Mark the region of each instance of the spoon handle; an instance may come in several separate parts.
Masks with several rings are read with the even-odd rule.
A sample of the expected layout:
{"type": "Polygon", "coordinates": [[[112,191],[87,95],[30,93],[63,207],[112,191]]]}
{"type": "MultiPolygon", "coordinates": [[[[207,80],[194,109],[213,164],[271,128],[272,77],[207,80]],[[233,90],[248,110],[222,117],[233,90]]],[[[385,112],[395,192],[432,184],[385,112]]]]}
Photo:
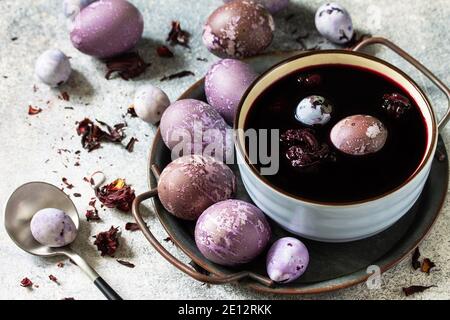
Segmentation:
{"type": "Polygon", "coordinates": [[[108,300],[122,300],[122,299],[109,285],[103,278],[99,276],[98,278],[94,280],[94,283],[97,287],[105,296],[108,300]]]}
{"type": "Polygon", "coordinates": [[[108,300],[123,300],[107,283],[103,278],[101,278],[97,272],[78,254],[69,248],[64,251],[64,252],[83,272],[93,281],[96,286],[104,295],[108,300]]]}

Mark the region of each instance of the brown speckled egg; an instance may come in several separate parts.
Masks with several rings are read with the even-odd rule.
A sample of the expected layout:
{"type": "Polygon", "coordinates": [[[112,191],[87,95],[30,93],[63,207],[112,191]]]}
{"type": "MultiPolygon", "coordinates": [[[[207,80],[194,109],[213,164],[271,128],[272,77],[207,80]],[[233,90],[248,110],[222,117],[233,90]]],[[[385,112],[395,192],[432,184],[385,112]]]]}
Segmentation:
{"type": "Polygon", "coordinates": [[[177,159],[169,164],[163,171],[158,182],[158,190],[159,198],[166,210],[179,218],[187,220],[196,220],[202,213],[205,209],[218,202],[231,198],[234,194],[236,190],[236,179],[231,169],[227,166],[211,157],[196,155],[189,155],[177,159]]]}
{"type": "Polygon", "coordinates": [[[350,155],[364,155],[377,152],[383,148],[387,139],[388,132],[382,122],[373,116],[365,115],[354,115],[343,119],[336,124],[332,129],[330,135],[331,140],[334,146],[340,151],[350,155]]]}
{"type": "Polygon", "coordinates": [[[209,51],[218,56],[222,57],[241,58],[257,54],[269,46],[273,38],[274,26],[274,21],[272,16],[262,5],[250,0],[246,1],[236,0],[223,5],[215,10],[209,17],[204,27],[203,36],[203,41],[209,51]]]}

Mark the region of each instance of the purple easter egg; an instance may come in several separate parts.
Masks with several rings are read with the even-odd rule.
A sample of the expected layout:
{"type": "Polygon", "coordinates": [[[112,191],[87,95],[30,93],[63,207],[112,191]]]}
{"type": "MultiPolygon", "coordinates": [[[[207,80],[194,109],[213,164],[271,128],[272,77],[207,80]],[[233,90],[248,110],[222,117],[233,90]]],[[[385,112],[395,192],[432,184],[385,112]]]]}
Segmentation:
{"type": "Polygon", "coordinates": [[[215,204],[205,210],[198,220],[195,229],[195,238],[196,244],[201,253],[209,260],[221,265],[232,266],[247,263],[251,261],[263,252],[271,237],[271,229],[267,221],[263,212],[255,206],[246,202],[239,200],[226,200],[215,204]]]}
{"type": "Polygon", "coordinates": [[[234,174],[230,168],[223,163],[210,157],[195,155],[188,155],[175,160],[165,167],[160,176],[158,183],[158,193],[160,201],[167,210],[174,215],[180,218],[188,220],[196,220],[203,212],[207,208],[217,202],[231,198],[234,194],[236,190],[236,179],[234,174]]]}
{"type": "Polygon", "coordinates": [[[305,245],[297,239],[290,237],[286,237],[278,240],[271,246],[267,255],[266,267],[269,277],[274,281],[280,283],[288,283],[293,281],[300,277],[306,270],[309,263],[309,254],[305,245]]]}
{"type": "MultiPolygon", "coordinates": [[[[286,8],[289,4],[290,0],[254,0],[254,1],[263,5],[270,13],[274,14],[286,8]]],[[[235,0],[224,0],[224,3],[228,3],[235,0]]]]}
{"type": "Polygon", "coordinates": [[[216,108],[229,125],[233,125],[236,110],[243,95],[248,88],[256,78],[259,75],[247,64],[238,60],[228,59],[223,59],[212,65],[209,70],[205,78],[205,92],[208,102],[212,107],[216,108]]]}
{"type": "Polygon", "coordinates": [[[240,1],[236,0],[225,4],[215,10],[208,18],[204,26],[202,39],[204,44],[210,52],[220,57],[238,58],[242,58],[258,54],[270,45],[273,39],[273,34],[275,27],[272,15],[260,4],[253,1],[240,1]]]}
{"type": "Polygon", "coordinates": [[[101,0],[92,3],[86,7],[76,16],[70,36],[73,44],[76,48],[85,54],[100,58],[106,58],[115,56],[134,48],[137,43],[141,38],[143,32],[144,24],[142,15],[136,7],[127,1],[123,0],[101,0]]]}
{"type": "Polygon", "coordinates": [[[183,99],[175,102],[169,106],[163,114],[160,123],[160,129],[162,138],[167,147],[171,150],[173,156],[196,154],[201,154],[214,157],[219,160],[227,159],[232,156],[233,148],[233,141],[232,131],[216,109],[204,102],[193,99],[183,99]]]}

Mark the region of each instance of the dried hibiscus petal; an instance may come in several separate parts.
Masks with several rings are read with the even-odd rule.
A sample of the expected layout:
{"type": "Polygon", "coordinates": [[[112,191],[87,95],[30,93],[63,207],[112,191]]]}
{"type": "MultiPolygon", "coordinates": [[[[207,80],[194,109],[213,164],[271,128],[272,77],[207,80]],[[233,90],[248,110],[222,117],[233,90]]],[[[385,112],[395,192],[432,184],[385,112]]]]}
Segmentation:
{"type": "Polygon", "coordinates": [[[140,230],[140,228],[138,224],[137,223],[129,222],[127,224],[126,222],[125,229],[128,231],[136,231],[140,230]]]}
{"type": "Polygon", "coordinates": [[[166,81],[170,80],[177,79],[189,76],[195,76],[195,74],[193,72],[186,70],[179,72],[166,76],[165,76],[160,79],[161,83],[162,81],[166,81]]]}
{"type": "Polygon", "coordinates": [[[28,115],[34,115],[39,114],[42,110],[41,108],[37,107],[36,107],[29,105],[28,111],[28,115]]]}
{"type": "Polygon", "coordinates": [[[161,46],[156,49],[156,50],[159,57],[170,58],[174,57],[174,55],[172,51],[166,46],[161,46]]]}
{"type": "Polygon", "coordinates": [[[85,216],[87,221],[97,221],[101,220],[100,215],[99,217],[98,210],[95,208],[94,208],[86,211],[85,216]]]}
{"type": "Polygon", "coordinates": [[[420,256],[420,252],[418,247],[417,247],[414,252],[412,256],[412,267],[416,270],[420,268],[421,266],[421,264],[419,260],[420,256]]]}
{"type": "Polygon", "coordinates": [[[136,266],[132,263],[124,260],[117,259],[116,261],[122,265],[123,265],[130,268],[134,268],[136,266]]]}
{"type": "Polygon", "coordinates": [[[406,97],[398,93],[392,93],[390,94],[385,94],[383,95],[383,99],[382,108],[386,110],[387,112],[395,118],[399,118],[405,114],[411,107],[411,104],[410,100],[406,97]]]}
{"type": "Polygon", "coordinates": [[[49,275],[49,279],[54,282],[57,283],[58,283],[58,279],[53,275],[51,275],[53,274],[49,275]]]}
{"type": "Polygon", "coordinates": [[[127,110],[127,114],[131,116],[130,117],[134,118],[137,117],[138,117],[135,110],[134,105],[132,105],[128,107],[127,110]]]}
{"type": "Polygon", "coordinates": [[[118,179],[113,182],[105,186],[96,189],[96,196],[106,207],[111,208],[116,208],[121,211],[127,212],[131,209],[131,205],[135,197],[135,193],[133,189],[128,185],[126,183],[124,179],[118,179]]]}
{"type": "Polygon", "coordinates": [[[20,283],[21,286],[24,287],[30,287],[34,284],[33,283],[29,278],[26,277],[22,279],[20,283]]]}
{"type": "Polygon", "coordinates": [[[406,296],[408,296],[418,293],[424,292],[424,291],[433,287],[436,287],[433,285],[429,286],[413,285],[411,286],[402,288],[403,291],[406,296]]]}
{"type": "Polygon", "coordinates": [[[125,147],[128,152],[133,152],[135,143],[139,141],[137,140],[139,139],[132,137],[125,147]]]}
{"type": "Polygon", "coordinates": [[[421,271],[428,274],[430,273],[431,269],[435,267],[436,266],[434,262],[432,262],[429,258],[425,258],[422,262],[422,263],[420,267],[421,271]]]}
{"type": "Polygon", "coordinates": [[[113,257],[119,245],[119,228],[115,228],[114,226],[110,226],[112,227],[107,231],[98,233],[94,238],[95,238],[94,245],[96,245],[98,250],[101,252],[101,256],[103,256],[107,255],[113,257]]]}
{"type": "Polygon", "coordinates": [[[109,80],[114,72],[117,72],[122,79],[127,80],[134,78],[142,74],[151,64],[144,61],[137,52],[129,52],[131,53],[126,53],[119,56],[108,59],[106,61],[107,72],[105,76],[106,79],[109,80]]]}
{"type": "Polygon", "coordinates": [[[190,34],[188,32],[181,29],[181,25],[179,21],[172,21],[171,28],[171,29],[167,37],[166,41],[168,41],[173,45],[178,44],[185,47],[189,47],[188,43],[189,41],[190,34]]]}
{"type": "Polygon", "coordinates": [[[288,148],[284,155],[289,161],[292,167],[299,168],[303,168],[312,166],[318,164],[324,160],[329,160],[334,161],[335,157],[326,143],[319,143],[311,129],[292,129],[285,132],[281,135],[281,142],[285,144],[288,148]]]}
{"type": "Polygon", "coordinates": [[[125,136],[123,132],[123,129],[126,125],[122,123],[121,124],[117,124],[112,127],[101,121],[96,120],[99,124],[105,126],[108,132],[105,131],[98,126],[89,119],[85,117],[85,119],[78,123],[77,130],[77,134],[82,137],[81,140],[82,146],[90,152],[100,147],[102,141],[106,141],[118,143],[122,141],[125,136]]]}

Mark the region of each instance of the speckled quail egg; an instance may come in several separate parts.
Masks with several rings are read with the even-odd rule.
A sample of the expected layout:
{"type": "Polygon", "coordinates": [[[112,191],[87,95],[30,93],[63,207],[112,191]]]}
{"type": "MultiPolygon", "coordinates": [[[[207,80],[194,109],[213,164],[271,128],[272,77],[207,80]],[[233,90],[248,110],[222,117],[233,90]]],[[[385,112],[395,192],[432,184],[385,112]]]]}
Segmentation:
{"type": "Polygon", "coordinates": [[[315,23],[316,27],[320,34],[330,41],[339,44],[343,44],[348,42],[352,39],[354,32],[352,21],[350,15],[345,8],[340,5],[336,3],[326,3],[319,8],[316,13],[315,18],[315,23]]]}

